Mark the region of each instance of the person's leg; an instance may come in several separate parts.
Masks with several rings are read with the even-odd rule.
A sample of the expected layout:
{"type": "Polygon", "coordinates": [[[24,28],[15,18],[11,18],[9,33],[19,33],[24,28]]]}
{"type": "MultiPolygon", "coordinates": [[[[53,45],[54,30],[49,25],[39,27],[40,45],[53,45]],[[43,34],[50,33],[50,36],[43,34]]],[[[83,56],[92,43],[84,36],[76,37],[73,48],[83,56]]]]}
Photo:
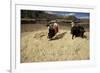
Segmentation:
{"type": "Polygon", "coordinates": [[[72,38],[73,40],[74,36],[72,33],[72,38]]]}

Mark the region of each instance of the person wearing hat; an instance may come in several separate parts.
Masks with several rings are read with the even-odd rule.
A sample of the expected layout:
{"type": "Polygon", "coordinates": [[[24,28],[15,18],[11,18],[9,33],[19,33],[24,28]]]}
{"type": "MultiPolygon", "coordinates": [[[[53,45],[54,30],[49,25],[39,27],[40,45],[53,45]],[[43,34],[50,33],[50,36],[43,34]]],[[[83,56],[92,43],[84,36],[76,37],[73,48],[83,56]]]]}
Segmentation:
{"type": "Polygon", "coordinates": [[[57,21],[54,22],[49,24],[48,27],[48,38],[51,39],[57,34],[59,28],[58,27],[57,21]]]}

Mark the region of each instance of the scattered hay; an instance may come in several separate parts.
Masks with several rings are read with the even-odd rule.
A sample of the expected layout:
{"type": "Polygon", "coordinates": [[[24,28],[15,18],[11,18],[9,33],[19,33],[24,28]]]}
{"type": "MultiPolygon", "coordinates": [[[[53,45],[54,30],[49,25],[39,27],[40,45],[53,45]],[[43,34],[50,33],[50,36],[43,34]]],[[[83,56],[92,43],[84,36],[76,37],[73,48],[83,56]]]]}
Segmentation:
{"type": "Polygon", "coordinates": [[[23,33],[21,33],[23,36],[21,36],[21,63],[39,62],[48,61],[57,61],[72,60],[86,60],[90,59],[89,50],[89,32],[86,32],[85,34],[86,38],[82,38],[78,37],[72,40],[71,36],[72,37],[72,35],[70,33],[70,31],[66,31],[66,29],[61,29],[57,35],[56,35],[54,39],[55,40],[49,41],[47,37],[48,32],[47,29],[44,29],[44,30],[29,32],[30,33],[24,32],[24,36],[23,33]]]}
{"type": "Polygon", "coordinates": [[[47,36],[47,33],[45,32],[39,32],[34,34],[33,38],[40,39],[44,37],[45,36],[47,36]]]}

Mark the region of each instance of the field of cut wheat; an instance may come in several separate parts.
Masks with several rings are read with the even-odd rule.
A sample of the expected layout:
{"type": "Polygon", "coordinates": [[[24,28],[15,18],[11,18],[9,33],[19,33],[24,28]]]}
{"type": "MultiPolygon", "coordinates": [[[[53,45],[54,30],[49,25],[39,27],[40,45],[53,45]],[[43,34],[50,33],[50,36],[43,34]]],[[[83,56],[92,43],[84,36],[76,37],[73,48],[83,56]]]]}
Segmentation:
{"type": "Polygon", "coordinates": [[[37,24],[37,25],[30,24],[26,24],[21,26],[21,42],[20,46],[21,46],[20,50],[21,54],[20,53],[21,59],[21,63],[26,63],[37,62],[54,61],[60,61],[77,60],[88,60],[90,58],[89,51],[90,51],[89,44],[89,31],[85,32],[85,36],[86,36],[85,38],[77,37],[73,39],[72,40],[72,35],[70,33],[70,27],[61,26],[59,29],[59,31],[56,35],[53,40],[49,40],[47,37],[48,31],[47,27],[42,25],[37,24]]]}

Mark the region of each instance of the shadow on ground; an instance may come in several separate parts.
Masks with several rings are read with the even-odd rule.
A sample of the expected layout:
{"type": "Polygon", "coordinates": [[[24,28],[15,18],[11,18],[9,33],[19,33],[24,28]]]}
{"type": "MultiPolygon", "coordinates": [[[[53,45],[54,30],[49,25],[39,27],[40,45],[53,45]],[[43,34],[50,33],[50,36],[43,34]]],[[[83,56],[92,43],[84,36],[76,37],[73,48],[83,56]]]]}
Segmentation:
{"type": "Polygon", "coordinates": [[[61,33],[55,36],[52,40],[57,40],[63,38],[64,36],[67,32],[62,32],[64,33],[61,33]]]}

